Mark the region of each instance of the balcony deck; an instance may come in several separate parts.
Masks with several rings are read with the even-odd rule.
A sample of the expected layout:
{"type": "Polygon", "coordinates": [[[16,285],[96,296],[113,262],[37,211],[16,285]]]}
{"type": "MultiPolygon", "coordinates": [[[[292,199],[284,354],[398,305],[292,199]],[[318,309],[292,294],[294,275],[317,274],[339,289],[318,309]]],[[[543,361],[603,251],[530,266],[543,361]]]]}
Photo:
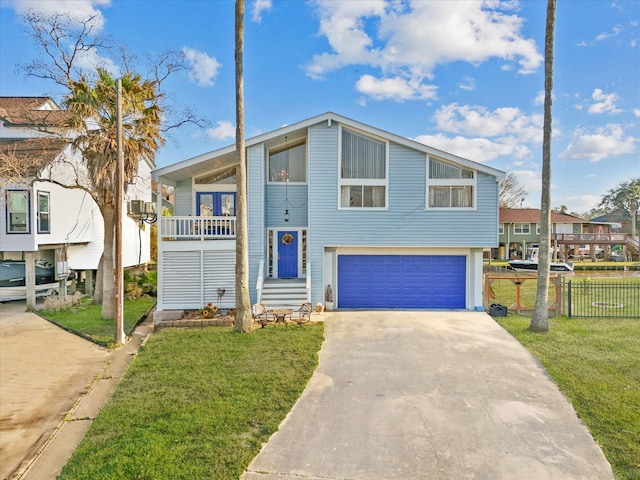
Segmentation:
{"type": "Polygon", "coordinates": [[[234,240],[236,237],[236,217],[226,216],[164,216],[160,218],[159,224],[161,241],[165,241],[198,240],[202,241],[207,240],[234,240]]]}

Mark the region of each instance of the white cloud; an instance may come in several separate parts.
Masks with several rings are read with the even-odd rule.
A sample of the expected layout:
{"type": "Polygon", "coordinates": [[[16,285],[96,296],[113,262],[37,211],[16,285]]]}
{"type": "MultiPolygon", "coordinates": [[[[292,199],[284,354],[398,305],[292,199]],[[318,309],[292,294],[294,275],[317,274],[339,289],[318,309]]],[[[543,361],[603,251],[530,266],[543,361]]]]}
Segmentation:
{"type": "Polygon", "coordinates": [[[513,170],[509,172],[514,174],[522,188],[530,195],[526,198],[528,202],[539,201],[539,199],[534,199],[531,195],[532,193],[536,193],[541,191],[541,187],[542,183],[541,175],[539,171],[531,170],[513,170]]]}
{"type": "Polygon", "coordinates": [[[554,196],[552,203],[557,206],[564,205],[566,206],[569,212],[584,213],[589,211],[600,203],[601,197],[597,195],[580,195],[557,197],[554,196]]]}
{"type": "Polygon", "coordinates": [[[19,14],[24,14],[30,11],[34,13],[46,16],[53,16],[57,14],[66,14],[73,20],[83,21],[93,16],[94,18],[91,24],[95,29],[96,33],[104,27],[105,21],[101,11],[95,7],[105,7],[111,5],[111,0],[14,0],[10,0],[9,3],[15,10],[19,14]]]}
{"type": "Polygon", "coordinates": [[[639,117],[640,119],[640,109],[635,109],[634,108],[633,113],[635,117],[639,117]]]}
{"type": "Polygon", "coordinates": [[[398,77],[378,79],[368,74],[362,76],[356,84],[356,89],[360,92],[369,96],[377,100],[385,100],[389,99],[399,101],[411,99],[432,99],[436,97],[437,86],[413,83],[402,78],[398,77]]]}
{"type": "Polygon", "coordinates": [[[223,140],[235,137],[235,126],[231,122],[227,121],[217,121],[217,127],[213,128],[207,129],[207,136],[219,140],[223,140]]]}
{"type": "Polygon", "coordinates": [[[215,58],[210,56],[205,52],[200,51],[186,47],[183,47],[182,51],[190,65],[189,77],[191,81],[202,87],[206,87],[213,86],[219,69],[222,65],[215,58]]]}
{"type": "Polygon", "coordinates": [[[110,58],[100,56],[95,49],[93,49],[86,51],[78,52],[74,64],[75,67],[83,71],[94,72],[97,66],[105,69],[113,78],[117,78],[121,76],[120,67],[110,58]]]}
{"type": "Polygon", "coordinates": [[[272,0],[255,0],[253,4],[252,15],[252,21],[257,23],[261,23],[262,19],[262,13],[265,12],[270,11],[272,7],[272,0]]]}
{"type": "Polygon", "coordinates": [[[476,89],[475,80],[471,77],[465,77],[462,81],[458,83],[458,87],[463,90],[468,91],[472,91],[476,89]]]}
{"type": "Polygon", "coordinates": [[[513,138],[506,138],[499,141],[493,141],[486,138],[470,138],[459,136],[453,137],[449,137],[443,134],[437,134],[435,135],[421,135],[415,138],[415,140],[426,145],[445,151],[450,152],[458,156],[480,163],[485,163],[499,157],[506,156],[520,158],[532,154],[528,147],[519,143],[513,138]]]}
{"type": "Polygon", "coordinates": [[[623,128],[618,124],[610,124],[603,127],[599,127],[592,133],[584,133],[583,129],[578,129],[574,134],[572,142],[567,147],[558,157],[561,160],[587,160],[591,162],[597,162],[606,158],[635,152],[638,139],[630,135],[625,135],[623,128]]]}
{"type": "Polygon", "coordinates": [[[527,115],[519,109],[514,107],[502,107],[491,111],[482,106],[459,105],[454,103],[440,107],[435,113],[436,129],[470,136],[491,137],[515,136],[522,142],[535,142],[540,143],[542,139],[543,115],[539,114],[527,115]]]}
{"type": "Polygon", "coordinates": [[[327,38],[332,51],[315,55],[305,69],[310,77],[318,79],[330,72],[348,65],[367,65],[381,70],[381,81],[390,78],[403,78],[409,85],[421,85],[424,79],[431,79],[436,66],[459,61],[477,65],[492,58],[498,58],[509,64],[517,64],[521,74],[536,72],[543,60],[533,40],[524,38],[520,33],[524,21],[510,10],[518,2],[405,2],[378,0],[363,0],[356,2],[325,0],[315,0],[320,20],[320,34],[327,38]]]}
{"type": "Polygon", "coordinates": [[[612,113],[613,114],[619,113],[622,111],[616,107],[615,103],[618,98],[617,94],[613,93],[609,94],[604,93],[601,89],[595,89],[592,95],[592,99],[596,102],[589,107],[588,112],[592,114],[612,113]]]}
{"type": "Polygon", "coordinates": [[[596,37],[595,41],[602,41],[612,37],[618,36],[623,30],[623,26],[617,25],[613,27],[612,32],[604,32],[600,34],[596,37]]]}

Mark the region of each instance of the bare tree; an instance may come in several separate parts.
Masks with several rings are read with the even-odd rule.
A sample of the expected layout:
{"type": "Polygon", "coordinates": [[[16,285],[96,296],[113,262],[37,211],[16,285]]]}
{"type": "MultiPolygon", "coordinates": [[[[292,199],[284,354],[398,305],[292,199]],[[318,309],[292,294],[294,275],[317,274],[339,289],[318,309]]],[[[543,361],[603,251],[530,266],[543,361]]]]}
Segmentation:
{"type": "MultiPolygon", "coordinates": [[[[116,66],[126,77],[143,63],[137,61],[136,56],[122,46],[115,48],[112,41],[99,33],[96,16],[91,16],[81,19],[65,14],[46,15],[41,13],[30,12],[22,16],[30,28],[27,32],[41,53],[40,57],[17,67],[27,76],[48,80],[65,89],[65,95],[69,97],[74,86],[84,82],[87,86],[96,85],[100,82],[99,70],[106,72],[106,65],[116,66]],[[81,68],[88,58],[98,59],[98,68],[81,68]]],[[[156,87],[155,105],[162,112],[159,130],[162,138],[175,142],[172,134],[176,129],[188,126],[199,128],[205,128],[209,123],[190,108],[177,108],[171,96],[161,93],[161,84],[173,74],[187,69],[188,65],[181,51],[166,50],[155,56],[147,56],[144,63],[149,66],[146,78],[152,79],[156,87]]],[[[73,185],[62,185],[74,188],[85,188],[99,205],[105,197],[92,190],[91,179],[88,183],[86,179],[73,185]]],[[[99,268],[94,299],[98,304],[102,302],[101,260],[99,268]]],[[[33,128],[55,134],[55,130],[49,130],[46,124],[33,122],[33,128]]],[[[91,161],[85,157],[87,166],[91,161]]],[[[114,72],[110,72],[110,76],[114,77],[114,72]]]]}
{"type": "Polygon", "coordinates": [[[83,72],[77,67],[79,58],[85,55],[106,53],[113,47],[111,40],[98,34],[96,26],[96,14],[83,19],[72,18],[68,13],[62,13],[51,15],[46,15],[30,11],[22,16],[30,27],[28,33],[32,38],[37,48],[44,54],[44,58],[35,59],[25,64],[19,66],[26,76],[49,80],[61,86],[66,88],[72,80],[78,81],[83,72]]]}
{"type": "Polygon", "coordinates": [[[235,331],[245,333],[251,330],[252,319],[250,312],[248,261],[248,249],[247,194],[246,190],[247,172],[244,133],[244,98],[243,75],[244,0],[236,0],[235,9],[235,63],[236,101],[236,148],[239,164],[237,168],[237,217],[236,240],[236,275],[235,279],[236,299],[236,314],[234,326],[235,331]]]}
{"type": "Polygon", "coordinates": [[[499,187],[499,206],[502,208],[515,208],[521,205],[521,203],[529,195],[521,185],[513,172],[509,172],[500,182],[499,187]]]}
{"type": "Polygon", "coordinates": [[[547,332],[549,328],[548,313],[548,294],[550,271],[550,259],[551,201],[550,197],[551,165],[552,111],[553,73],[555,16],[556,0],[548,0],[547,5],[545,41],[545,89],[542,164],[542,184],[539,256],[536,299],[529,330],[537,332],[547,332]]]}

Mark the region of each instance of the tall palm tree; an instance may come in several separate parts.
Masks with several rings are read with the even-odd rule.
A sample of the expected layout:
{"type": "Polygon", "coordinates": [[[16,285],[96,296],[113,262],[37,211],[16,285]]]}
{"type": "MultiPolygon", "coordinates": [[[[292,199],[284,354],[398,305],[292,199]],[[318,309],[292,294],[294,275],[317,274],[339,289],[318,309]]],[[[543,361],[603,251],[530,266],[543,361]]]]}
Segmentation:
{"type": "Polygon", "coordinates": [[[237,207],[236,246],[236,274],[235,278],[236,298],[236,315],[233,330],[244,333],[251,331],[252,319],[250,312],[248,261],[248,248],[247,233],[248,229],[247,214],[247,172],[244,133],[244,101],[243,68],[244,0],[236,0],[235,9],[235,71],[236,93],[236,150],[239,162],[237,169],[237,207]]]}
{"type": "Polygon", "coordinates": [[[547,5],[545,43],[545,87],[542,165],[541,221],[540,228],[539,258],[536,299],[529,330],[540,332],[547,332],[549,327],[548,316],[548,294],[550,271],[550,256],[551,204],[550,200],[552,109],[553,71],[555,19],[556,0],[548,0],[547,5]]]}
{"type": "MultiPolygon", "coordinates": [[[[102,260],[102,319],[115,319],[116,303],[113,248],[114,244],[115,210],[117,133],[116,102],[116,82],[105,69],[97,68],[98,78],[92,85],[86,78],[70,82],[70,90],[64,102],[70,115],[67,126],[76,134],[72,142],[73,147],[82,152],[93,197],[99,207],[104,219],[104,250],[102,260]]],[[[156,151],[164,142],[161,132],[161,108],[156,104],[161,95],[157,90],[157,81],[144,80],[131,72],[122,76],[123,147],[125,186],[133,182],[137,174],[139,162],[145,160],[154,161],[156,151]]]]}

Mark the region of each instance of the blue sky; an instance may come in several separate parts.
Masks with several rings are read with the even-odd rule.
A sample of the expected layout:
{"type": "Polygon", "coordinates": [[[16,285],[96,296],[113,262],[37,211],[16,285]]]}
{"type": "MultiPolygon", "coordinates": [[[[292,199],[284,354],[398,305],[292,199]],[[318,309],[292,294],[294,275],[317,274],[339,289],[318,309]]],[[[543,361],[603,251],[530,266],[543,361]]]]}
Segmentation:
{"type": "MultiPolygon", "coordinates": [[[[524,1],[296,0],[246,0],[245,41],[245,130],[248,137],[330,111],[515,174],[529,193],[524,206],[539,207],[540,187],[544,75],[545,0],[524,1]]],[[[640,175],[640,1],[558,0],[555,45],[552,162],[552,206],[566,205],[570,211],[584,212],[596,206],[602,194],[621,182],[640,175]]],[[[156,164],[161,167],[234,143],[234,1],[193,0],[0,0],[0,96],[34,96],[50,94],[60,101],[62,92],[50,83],[22,77],[15,67],[37,56],[20,15],[29,9],[46,14],[66,12],[79,16],[96,14],[96,28],[141,58],[169,49],[181,50],[190,62],[190,70],[177,73],[165,85],[165,92],[179,105],[193,107],[211,123],[207,130],[184,129],[158,153],[156,164]]]]}

